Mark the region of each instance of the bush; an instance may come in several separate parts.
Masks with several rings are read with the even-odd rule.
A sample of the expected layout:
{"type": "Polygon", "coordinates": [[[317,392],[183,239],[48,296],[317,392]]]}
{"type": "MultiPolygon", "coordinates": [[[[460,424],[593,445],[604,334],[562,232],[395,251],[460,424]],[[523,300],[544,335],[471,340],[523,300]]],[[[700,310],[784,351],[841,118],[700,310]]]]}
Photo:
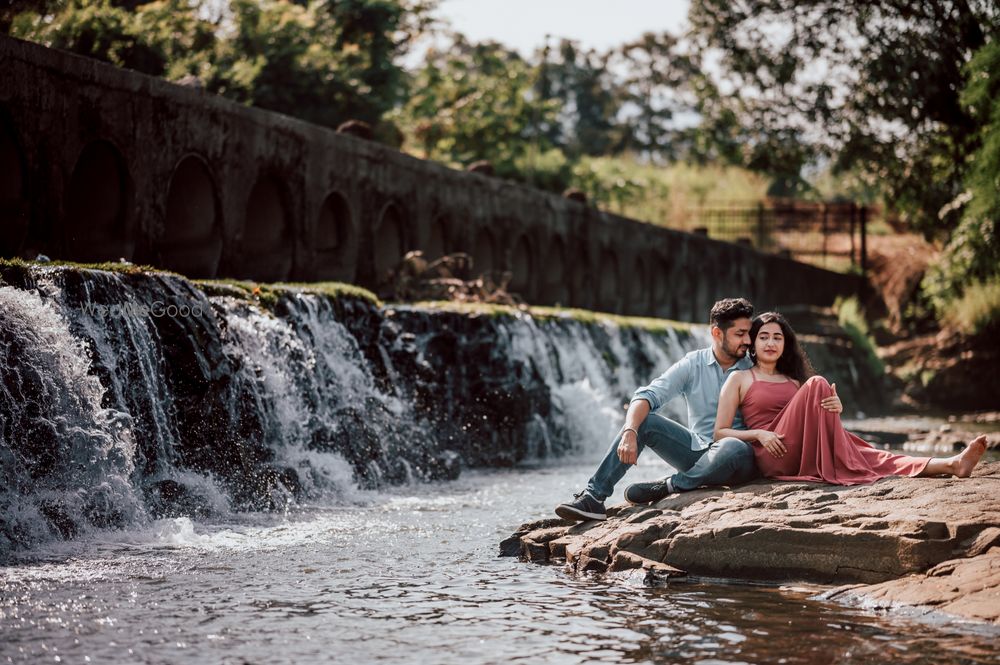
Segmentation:
{"type": "Polygon", "coordinates": [[[944,314],[945,321],[965,333],[972,335],[984,333],[990,330],[1000,330],[1000,278],[984,282],[975,282],[965,288],[963,295],[950,303],[944,314]]]}
{"type": "Polygon", "coordinates": [[[854,347],[863,353],[865,361],[871,371],[878,377],[885,373],[884,365],[876,352],[876,346],[870,332],[869,326],[857,297],[853,296],[845,299],[838,297],[833,305],[838,317],[838,321],[850,338],[854,347]]]}

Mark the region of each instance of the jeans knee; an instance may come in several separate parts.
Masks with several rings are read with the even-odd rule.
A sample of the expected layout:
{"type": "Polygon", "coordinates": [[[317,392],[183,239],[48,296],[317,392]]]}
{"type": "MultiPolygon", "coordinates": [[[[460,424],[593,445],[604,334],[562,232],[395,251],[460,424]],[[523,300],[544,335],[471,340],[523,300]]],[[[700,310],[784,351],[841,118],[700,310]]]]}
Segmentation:
{"type": "Polygon", "coordinates": [[[754,455],[752,447],[742,440],[732,437],[727,437],[716,442],[717,452],[719,456],[724,458],[735,466],[742,466],[754,462],[754,455]]]}

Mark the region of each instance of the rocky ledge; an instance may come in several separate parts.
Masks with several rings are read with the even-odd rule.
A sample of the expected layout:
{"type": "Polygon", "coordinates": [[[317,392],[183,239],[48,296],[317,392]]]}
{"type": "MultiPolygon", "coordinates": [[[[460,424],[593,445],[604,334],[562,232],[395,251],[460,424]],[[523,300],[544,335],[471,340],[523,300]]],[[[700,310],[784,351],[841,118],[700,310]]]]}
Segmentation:
{"type": "Polygon", "coordinates": [[[827,598],[874,607],[910,607],[915,612],[942,612],[967,619],[1000,625],[1000,461],[981,465],[970,479],[887,478],[869,485],[851,487],[760,481],[736,488],[704,489],[672,496],[650,506],[621,505],[610,508],[608,521],[573,524],[556,519],[527,523],[501,544],[501,554],[536,562],[563,562],[574,574],[628,572],[643,575],[648,585],[684,575],[777,582],[803,581],[834,586],[822,595],[827,598]]]}

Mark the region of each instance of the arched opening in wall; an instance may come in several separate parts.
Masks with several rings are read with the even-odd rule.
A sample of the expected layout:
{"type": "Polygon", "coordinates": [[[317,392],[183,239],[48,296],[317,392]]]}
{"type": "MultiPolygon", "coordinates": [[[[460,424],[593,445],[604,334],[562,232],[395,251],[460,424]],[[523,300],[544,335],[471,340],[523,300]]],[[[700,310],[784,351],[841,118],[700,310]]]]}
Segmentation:
{"type": "Polygon", "coordinates": [[[96,262],[121,258],[131,259],[133,243],[128,212],[131,196],[130,181],[125,163],[119,152],[109,141],[97,140],[87,145],[78,158],[71,177],[67,194],[63,235],[67,256],[72,260],[84,262],[96,262]]]}
{"type": "Polygon", "coordinates": [[[637,315],[644,315],[648,314],[648,305],[650,298],[650,287],[646,267],[646,263],[642,257],[637,257],[630,272],[628,288],[629,290],[629,313],[637,315]]]}
{"type": "Polygon", "coordinates": [[[357,236],[349,204],[344,196],[338,192],[333,192],[327,196],[320,210],[316,226],[315,246],[317,261],[317,279],[353,282],[355,278],[357,263],[356,258],[357,236]]]}
{"type": "Polygon", "coordinates": [[[0,110],[0,228],[0,257],[13,257],[18,255],[22,248],[27,233],[29,217],[25,191],[24,160],[13,129],[13,123],[8,121],[4,112],[0,110]]]}
{"type": "Polygon", "coordinates": [[[542,274],[543,287],[541,295],[541,301],[546,304],[569,305],[569,282],[572,276],[566,271],[565,244],[560,237],[556,237],[552,242],[548,250],[545,261],[540,267],[542,274]]]}
{"type": "Polygon", "coordinates": [[[670,268],[666,261],[661,258],[653,261],[653,268],[649,277],[651,287],[650,291],[652,299],[651,310],[656,316],[667,318],[675,318],[672,302],[669,297],[670,273],[670,268]]]}
{"type": "Polygon", "coordinates": [[[525,300],[530,301],[534,299],[535,274],[533,257],[534,253],[533,248],[528,236],[522,235],[514,245],[511,257],[511,272],[512,276],[510,286],[511,291],[522,296],[525,300]]]}
{"type": "Polygon", "coordinates": [[[258,179],[248,197],[242,239],[242,254],[238,271],[240,276],[261,281],[278,281],[287,279],[291,272],[293,257],[293,245],[289,217],[282,187],[273,175],[264,175],[258,179]]]}
{"type": "Polygon", "coordinates": [[[591,269],[586,245],[582,242],[577,242],[572,252],[569,261],[568,271],[570,279],[571,295],[570,304],[575,307],[589,308],[594,306],[595,296],[593,288],[594,275],[591,274],[591,269]]]}
{"type": "Polygon", "coordinates": [[[449,250],[449,236],[450,220],[445,216],[439,216],[432,221],[429,228],[429,233],[424,251],[424,258],[430,262],[445,255],[449,250]]]}
{"type": "Polygon", "coordinates": [[[614,252],[606,248],[601,255],[600,267],[598,275],[599,285],[599,301],[597,305],[598,310],[614,313],[619,312],[622,306],[620,294],[619,262],[614,252]]]}
{"type": "Polygon", "coordinates": [[[215,276],[222,248],[222,235],[216,189],[207,165],[200,157],[189,155],[180,161],[173,172],[168,190],[166,210],[166,226],[163,237],[158,244],[158,254],[163,267],[193,278],[209,278],[215,276]]]}
{"type": "Polygon", "coordinates": [[[476,236],[472,254],[473,266],[472,274],[477,276],[489,273],[495,269],[496,244],[490,231],[482,228],[476,236]]]}
{"type": "Polygon", "coordinates": [[[374,262],[377,283],[381,284],[386,282],[401,260],[406,250],[405,218],[401,208],[394,203],[390,203],[383,209],[374,233],[374,262]]]}

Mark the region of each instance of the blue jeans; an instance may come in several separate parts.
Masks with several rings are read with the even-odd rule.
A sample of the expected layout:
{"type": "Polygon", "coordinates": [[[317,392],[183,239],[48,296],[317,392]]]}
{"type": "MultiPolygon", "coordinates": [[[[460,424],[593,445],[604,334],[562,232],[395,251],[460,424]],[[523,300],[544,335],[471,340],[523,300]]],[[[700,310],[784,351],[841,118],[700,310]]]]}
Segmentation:
{"type": "MultiPolygon", "coordinates": [[[[712,443],[708,448],[701,450],[691,450],[692,431],[670,419],[650,413],[638,429],[637,444],[639,454],[646,447],[650,448],[669,464],[679,471],[670,477],[675,491],[687,491],[705,485],[741,484],[757,476],[752,445],[735,438],[725,438],[712,443]]],[[[620,433],[615,439],[597,470],[588,483],[587,490],[594,498],[603,501],[612,494],[616,483],[622,478],[630,466],[620,461],[617,450],[622,434],[620,433]]]]}

